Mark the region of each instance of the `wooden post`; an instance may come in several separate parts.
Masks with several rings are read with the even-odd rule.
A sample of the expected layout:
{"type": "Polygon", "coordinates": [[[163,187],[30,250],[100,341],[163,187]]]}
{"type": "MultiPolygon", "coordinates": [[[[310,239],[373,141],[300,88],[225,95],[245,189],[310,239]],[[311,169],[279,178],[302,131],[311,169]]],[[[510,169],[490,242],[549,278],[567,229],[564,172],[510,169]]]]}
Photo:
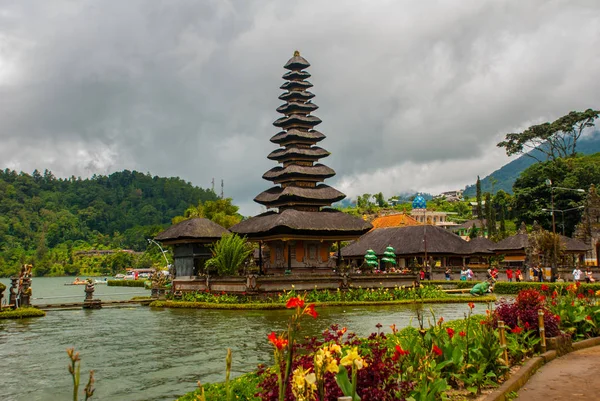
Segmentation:
{"type": "Polygon", "coordinates": [[[337,244],[337,257],[336,266],[339,270],[339,268],[341,265],[341,258],[342,260],[341,251],[341,243],[338,239],[337,244]]]}
{"type": "Polygon", "coordinates": [[[498,326],[500,341],[501,348],[503,349],[503,354],[506,367],[507,366],[509,366],[508,354],[507,349],[505,330],[505,323],[502,321],[498,321],[498,326]]]}
{"type": "Polygon", "coordinates": [[[541,309],[539,310],[538,311],[538,317],[539,333],[541,341],[540,344],[541,344],[542,352],[546,352],[547,347],[546,344],[545,328],[544,323],[544,313],[541,309]]]}
{"type": "Polygon", "coordinates": [[[259,274],[262,275],[263,273],[263,265],[262,248],[262,242],[260,241],[258,242],[259,248],[259,274]]]}

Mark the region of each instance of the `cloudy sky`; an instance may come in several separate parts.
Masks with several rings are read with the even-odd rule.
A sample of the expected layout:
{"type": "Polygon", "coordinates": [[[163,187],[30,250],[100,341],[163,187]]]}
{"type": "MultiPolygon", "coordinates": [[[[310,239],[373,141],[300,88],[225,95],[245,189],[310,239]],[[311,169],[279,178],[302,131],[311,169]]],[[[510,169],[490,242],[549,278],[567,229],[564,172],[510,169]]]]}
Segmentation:
{"type": "Polygon", "coordinates": [[[593,0],[535,1],[470,0],[436,1],[210,0],[166,1],[136,0],[55,0],[49,1],[3,0],[0,4],[0,167],[27,171],[50,169],[58,176],[87,176],[129,169],[164,176],[179,176],[199,186],[210,187],[211,178],[225,181],[225,192],[248,216],[261,210],[251,199],[271,185],[260,176],[276,164],[265,158],[275,147],[268,139],[279,130],[270,124],[276,119],[284,64],[297,48],[310,62],[317,114],[324,122],[317,128],[328,137],[321,145],[333,154],[322,161],[336,170],[338,175],[327,182],[351,196],[382,191],[387,196],[406,191],[437,192],[461,188],[510,161],[495,145],[505,134],[578,110],[600,107],[600,2],[593,0]]]}

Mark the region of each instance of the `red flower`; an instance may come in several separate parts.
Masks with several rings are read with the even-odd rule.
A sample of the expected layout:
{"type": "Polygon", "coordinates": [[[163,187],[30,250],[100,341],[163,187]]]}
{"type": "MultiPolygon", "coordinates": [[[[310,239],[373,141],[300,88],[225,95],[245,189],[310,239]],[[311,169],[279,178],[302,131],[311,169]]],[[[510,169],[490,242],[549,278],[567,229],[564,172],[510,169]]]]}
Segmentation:
{"type": "Polygon", "coordinates": [[[269,335],[268,336],[268,340],[279,350],[281,350],[287,346],[288,342],[289,341],[285,339],[281,336],[277,337],[275,332],[273,332],[269,335]]]}
{"type": "Polygon", "coordinates": [[[450,339],[452,339],[455,333],[455,330],[451,328],[446,328],[447,333],[450,339]]]}
{"type": "Polygon", "coordinates": [[[552,299],[555,299],[558,295],[557,291],[555,291],[557,290],[553,291],[552,295],[552,299]]]}
{"type": "Polygon", "coordinates": [[[552,306],[557,306],[557,302],[556,301],[552,301],[551,305],[552,303],[552,306]]]}
{"type": "Polygon", "coordinates": [[[281,336],[277,337],[276,333],[272,332],[269,336],[268,334],[268,340],[279,350],[281,350],[287,346],[288,342],[288,341],[281,336]]]}
{"type": "Polygon", "coordinates": [[[473,302],[469,302],[468,305],[470,309],[473,309],[475,306],[473,302]]]}
{"type": "Polygon", "coordinates": [[[561,320],[560,316],[557,314],[556,313],[555,318],[558,322],[559,321],[561,320]]]}
{"type": "Polygon", "coordinates": [[[589,315],[587,315],[585,319],[589,321],[593,320],[591,319],[593,318],[589,315]]]}
{"type": "Polygon", "coordinates": [[[409,355],[410,352],[406,350],[403,350],[400,345],[396,345],[395,348],[395,352],[392,358],[393,361],[397,361],[400,357],[405,355],[409,355]]]}
{"type": "Polygon", "coordinates": [[[464,337],[466,336],[466,332],[464,331],[460,331],[459,334],[460,337],[464,337]]]}
{"type": "Polygon", "coordinates": [[[594,295],[594,290],[590,289],[588,289],[588,295],[590,295],[590,296],[594,295]]]}
{"type": "Polygon", "coordinates": [[[484,325],[488,324],[487,320],[481,320],[480,323],[480,325],[484,325]]]}
{"type": "Polygon", "coordinates": [[[545,284],[542,284],[541,287],[541,291],[547,291],[549,290],[549,286],[545,284]]]}
{"type": "Polygon", "coordinates": [[[527,322],[525,322],[524,327],[527,331],[528,330],[530,329],[530,324],[527,322]]]}
{"type": "Polygon", "coordinates": [[[577,296],[578,299],[582,299],[586,297],[581,293],[578,293],[577,296]]]}
{"type": "Polygon", "coordinates": [[[439,356],[441,356],[443,353],[441,349],[436,345],[434,344],[432,348],[432,352],[439,356]]]}
{"type": "Polygon", "coordinates": [[[438,325],[442,325],[442,324],[444,320],[443,316],[442,318],[441,316],[438,321],[438,325]]]}
{"type": "Polygon", "coordinates": [[[524,330],[521,327],[517,326],[515,327],[510,331],[514,334],[519,334],[524,330]]]}
{"type": "Polygon", "coordinates": [[[286,305],[286,308],[296,308],[296,307],[300,308],[304,307],[304,300],[298,297],[293,297],[289,299],[286,305]]]}
{"type": "Polygon", "coordinates": [[[575,306],[575,304],[573,300],[571,303],[571,306],[575,306]]]}
{"type": "Polygon", "coordinates": [[[579,288],[581,284],[578,280],[575,284],[577,289],[578,288],[579,288]]]}
{"type": "Polygon", "coordinates": [[[315,319],[318,315],[316,311],[315,310],[315,304],[310,304],[304,309],[303,313],[311,316],[315,319]]]}

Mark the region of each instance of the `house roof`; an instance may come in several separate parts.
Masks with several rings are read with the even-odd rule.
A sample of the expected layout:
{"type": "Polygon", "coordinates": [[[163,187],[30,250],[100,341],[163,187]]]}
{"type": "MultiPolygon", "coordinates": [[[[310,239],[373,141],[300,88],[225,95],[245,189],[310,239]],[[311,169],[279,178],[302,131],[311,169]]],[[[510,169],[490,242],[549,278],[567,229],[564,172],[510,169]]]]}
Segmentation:
{"type": "Polygon", "coordinates": [[[484,237],[477,237],[468,241],[468,246],[471,254],[494,254],[493,250],[496,244],[490,240],[484,237]]]}
{"type": "Polygon", "coordinates": [[[402,213],[398,213],[396,214],[392,214],[375,218],[371,223],[374,229],[381,228],[392,227],[411,226],[422,225],[417,220],[406,214],[402,213]]]}
{"type": "Polygon", "coordinates": [[[470,229],[473,227],[474,223],[476,227],[482,229],[487,226],[487,220],[485,219],[481,220],[477,219],[471,219],[452,227],[453,230],[466,229],[470,229]]]}
{"type": "Polygon", "coordinates": [[[339,236],[343,237],[354,236],[358,237],[372,228],[371,224],[358,217],[347,214],[334,209],[326,209],[316,212],[303,211],[292,209],[286,209],[280,212],[270,211],[243,221],[230,228],[231,231],[252,238],[258,238],[279,235],[307,235],[320,236],[324,238],[339,236]]]}
{"type": "Polygon", "coordinates": [[[427,253],[434,254],[454,254],[467,255],[471,253],[468,243],[455,234],[442,228],[431,225],[420,225],[418,226],[412,226],[379,228],[371,231],[361,237],[357,240],[342,249],[341,253],[345,257],[351,257],[364,256],[368,249],[373,249],[378,256],[383,254],[387,246],[391,246],[395,249],[396,255],[412,255],[423,254],[425,249],[425,237],[427,242],[427,253]]]}
{"type": "MultiPolygon", "coordinates": [[[[495,244],[495,245],[492,249],[495,251],[524,250],[529,246],[528,234],[524,233],[520,233],[509,237],[495,244]]],[[[589,246],[580,240],[560,235],[559,235],[561,243],[565,248],[565,252],[584,252],[590,249],[589,246]]]]}
{"type": "Polygon", "coordinates": [[[206,240],[210,241],[219,239],[224,235],[230,233],[227,229],[212,221],[205,218],[192,218],[194,219],[185,220],[170,227],[158,234],[155,238],[155,240],[163,242],[171,242],[179,240],[206,240]]]}

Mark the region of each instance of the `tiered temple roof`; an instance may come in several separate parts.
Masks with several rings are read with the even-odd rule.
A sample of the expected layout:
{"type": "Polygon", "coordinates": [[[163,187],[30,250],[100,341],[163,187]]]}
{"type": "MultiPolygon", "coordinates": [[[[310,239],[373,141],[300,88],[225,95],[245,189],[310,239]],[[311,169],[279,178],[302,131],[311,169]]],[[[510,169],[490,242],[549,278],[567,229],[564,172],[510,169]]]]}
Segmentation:
{"type": "Polygon", "coordinates": [[[281,146],[269,154],[268,158],[282,164],[264,173],[263,178],[277,185],[257,195],[255,201],[269,208],[277,208],[281,211],[288,209],[313,212],[319,211],[323,207],[345,198],[344,194],[322,182],[336,174],[334,170],[318,162],[322,158],[327,157],[330,153],[316,144],[324,139],[326,136],[313,128],[322,122],[318,117],[310,114],[319,107],[311,101],[314,95],[306,90],[313,85],[305,80],[311,76],[304,70],[311,65],[297,51],[284,67],[290,71],[282,76],[287,81],[280,88],[287,91],[279,97],[286,102],[276,110],[284,116],[272,123],[283,130],[272,137],[270,141],[281,146]]]}
{"type": "Polygon", "coordinates": [[[343,193],[323,183],[325,179],[335,176],[335,171],[326,165],[319,163],[320,159],[329,156],[329,151],[315,145],[324,139],[325,135],[313,128],[322,122],[318,117],[310,114],[319,107],[310,100],[315,96],[307,90],[313,85],[305,80],[311,76],[304,70],[311,65],[297,52],[283,67],[289,71],[282,76],[287,81],[280,88],[287,91],[278,98],[286,102],[276,110],[284,116],[272,123],[283,130],[269,139],[280,147],[269,154],[268,158],[280,163],[262,175],[264,179],[271,181],[276,185],[256,196],[254,200],[272,210],[239,223],[229,230],[253,239],[294,238],[313,238],[333,240],[354,239],[368,231],[372,226],[367,222],[359,218],[328,208],[333,203],[346,198],[343,193]]]}

